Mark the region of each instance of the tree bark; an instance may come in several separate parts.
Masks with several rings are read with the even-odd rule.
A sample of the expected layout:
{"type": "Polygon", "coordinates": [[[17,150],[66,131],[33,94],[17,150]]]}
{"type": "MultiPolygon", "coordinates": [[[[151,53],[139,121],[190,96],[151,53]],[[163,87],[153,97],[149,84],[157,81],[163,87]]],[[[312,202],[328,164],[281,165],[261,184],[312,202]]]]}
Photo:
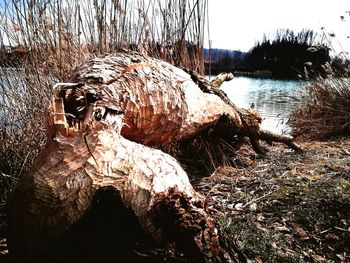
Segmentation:
{"type": "Polygon", "coordinates": [[[175,159],[162,151],[152,148],[173,142],[191,138],[209,127],[226,134],[249,136],[254,149],[262,153],[259,140],[275,140],[283,142],[297,150],[301,149],[293,143],[292,138],[265,132],[260,129],[261,116],[256,112],[237,108],[218,87],[227,77],[220,76],[215,82],[211,83],[192,72],[187,73],[165,62],[142,56],[136,53],[122,52],[113,57],[97,58],[86,63],[76,70],[68,83],[58,84],[54,87],[58,94],[53,103],[53,120],[52,131],[53,137],[48,146],[39,156],[31,171],[20,180],[9,202],[9,224],[11,228],[11,248],[14,253],[26,255],[36,250],[53,250],[67,231],[79,221],[89,208],[97,191],[106,187],[113,188],[120,196],[124,206],[131,208],[145,232],[151,236],[160,245],[173,244],[189,258],[201,262],[223,261],[228,262],[244,261],[244,257],[234,248],[226,246],[219,226],[215,218],[205,206],[204,198],[193,189],[186,173],[175,159]]]}

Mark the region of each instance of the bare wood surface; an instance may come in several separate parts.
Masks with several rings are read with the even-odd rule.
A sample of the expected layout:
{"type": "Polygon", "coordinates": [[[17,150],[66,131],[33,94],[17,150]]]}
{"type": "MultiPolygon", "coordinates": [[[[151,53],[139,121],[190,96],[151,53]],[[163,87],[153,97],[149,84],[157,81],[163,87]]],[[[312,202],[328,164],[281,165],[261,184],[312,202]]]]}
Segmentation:
{"type": "Polygon", "coordinates": [[[93,132],[86,136],[82,134],[77,134],[73,137],[57,136],[55,142],[48,148],[48,152],[43,152],[37,167],[33,171],[30,176],[22,180],[12,198],[12,202],[16,203],[11,214],[11,223],[17,227],[12,229],[13,235],[23,237],[17,241],[15,249],[20,249],[23,254],[31,252],[22,250],[31,243],[30,249],[54,249],[48,246],[52,241],[63,235],[66,230],[78,221],[90,206],[93,197],[97,190],[106,187],[111,187],[120,193],[123,203],[133,210],[144,230],[149,234],[160,244],[168,242],[174,242],[190,256],[201,261],[209,261],[223,256],[225,251],[220,248],[218,231],[213,218],[206,213],[203,198],[194,191],[186,174],[175,159],[159,150],[153,149],[126,139],[112,129],[93,132]],[[170,235],[175,231],[176,235],[170,235]]]}
{"type": "Polygon", "coordinates": [[[214,88],[220,88],[223,83],[223,82],[232,80],[233,78],[233,74],[231,73],[220,73],[219,75],[214,78],[211,82],[211,84],[213,87],[214,88]]]}
{"type": "Polygon", "coordinates": [[[280,136],[260,130],[261,117],[256,111],[240,109],[230,102],[224,92],[218,89],[219,84],[230,76],[223,78],[214,86],[208,81],[193,73],[188,73],[165,62],[143,56],[130,52],[123,52],[113,56],[93,59],[80,67],[74,72],[68,84],[57,85],[57,96],[54,106],[54,120],[55,136],[46,149],[40,155],[31,172],[21,180],[11,198],[9,208],[10,223],[14,250],[24,254],[29,253],[34,249],[50,249],[87,211],[96,192],[101,188],[110,187],[120,194],[123,204],[132,209],[143,229],[161,245],[173,243],[190,258],[200,262],[223,261],[227,262],[244,261],[242,254],[238,260],[235,252],[226,246],[229,242],[224,242],[217,223],[205,207],[203,197],[194,191],[185,172],[174,158],[167,154],[149,146],[157,146],[194,137],[200,132],[210,127],[225,134],[249,136],[255,150],[259,152],[259,140],[274,140],[285,143],[298,151],[290,137],[280,136]]]}

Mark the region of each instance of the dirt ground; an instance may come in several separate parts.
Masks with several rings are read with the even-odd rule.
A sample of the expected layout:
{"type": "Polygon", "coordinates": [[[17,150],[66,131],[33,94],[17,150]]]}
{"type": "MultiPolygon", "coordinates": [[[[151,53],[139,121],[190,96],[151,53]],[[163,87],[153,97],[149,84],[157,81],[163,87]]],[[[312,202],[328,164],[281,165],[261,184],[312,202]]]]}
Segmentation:
{"type": "MultiPolygon", "coordinates": [[[[220,167],[210,176],[193,181],[195,188],[205,196],[208,206],[218,210],[221,214],[221,222],[240,248],[251,262],[350,262],[350,137],[321,142],[305,142],[301,143],[304,153],[297,153],[279,144],[269,146],[269,151],[266,157],[259,157],[252,153],[249,147],[243,146],[238,153],[242,162],[237,168],[227,167],[220,167]]],[[[0,259],[8,253],[6,237],[6,228],[5,213],[0,211],[0,259]]]]}
{"type": "Polygon", "coordinates": [[[304,153],[296,153],[281,145],[271,146],[267,157],[261,158],[253,158],[249,150],[242,147],[242,156],[246,155],[250,166],[242,168],[220,167],[210,176],[195,182],[196,189],[206,196],[208,204],[222,212],[222,223],[248,258],[257,263],[264,262],[350,262],[350,137],[321,142],[302,142],[304,153]]]}

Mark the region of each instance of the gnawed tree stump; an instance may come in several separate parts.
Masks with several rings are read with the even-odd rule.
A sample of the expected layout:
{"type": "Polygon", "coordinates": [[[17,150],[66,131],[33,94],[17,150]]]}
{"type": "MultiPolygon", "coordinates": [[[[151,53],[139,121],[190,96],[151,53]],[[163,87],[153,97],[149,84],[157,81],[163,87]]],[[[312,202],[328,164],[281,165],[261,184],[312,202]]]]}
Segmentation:
{"type": "Polygon", "coordinates": [[[132,210],[143,230],[161,245],[172,244],[189,258],[199,262],[225,261],[232,262],[245,260],[233,247],[228,247],[229,242],[219,230],[217,222],[205,206],[203,197],[194,190],[186,173],[172,156],[154,148],[165,144],[190,138],[207,128],[216,129],[219,133],[248,136],[255,150],[262,153],[258,139],[284,142],[294,149],[299,150],[290,137],[282,136],[262,131],[259,126],[262,117],[256,112],[237,108],[229,101],[224,93],[217,88],[222,82],[232,76],[222,75],[212,83],[205,80],[192,72],[188,73],[165,62],[128,52],[122,52],[114,56],[93,59],[77,69],[68,83],[56,84],[57,96],[53,102],[53,138],[45,150],[41,152],[30,173],[23,177],[18,184],[9,201],[10,248],[12,253],[20,255],[29,255],[39,251],[54,251],[67,233],[83,216],[89,209],[96,193],[101,189],[107,188],[115,190],[124,206],[132,210]]]}

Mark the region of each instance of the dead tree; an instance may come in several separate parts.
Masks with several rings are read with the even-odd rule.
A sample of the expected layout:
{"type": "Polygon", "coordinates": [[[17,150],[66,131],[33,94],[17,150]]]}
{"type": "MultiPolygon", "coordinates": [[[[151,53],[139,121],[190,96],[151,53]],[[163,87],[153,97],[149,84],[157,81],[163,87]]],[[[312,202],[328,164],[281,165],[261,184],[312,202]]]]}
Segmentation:
{"type": "Polygon", "coordinates": [[[41,152],[30,172],[20,180],[9,202],[9,223],[11,231],[11,248],[14,253],[25,255],[41,249],[53,249],[65,234],[88,210],[97,191],[105,187],[113,188],[119,195],[124,206],[131,208],[143,230],[159,244],[173,244],[191,259],[201,262],[225,261],[232,262],[243,260],[234,248],[228,246],[223,234],[214,218],[205,206],[203,197],[194,190],[186,173],[173,157],[157,149],[157,146],[193,137],[201,131],[209,127],[225,134],[249,136],[254,150],[263,153],[258,140],[276,141],[283,142],[294,149],[300,150],[290,137],[273,134],[260,129],[261,116],[255,111],[239,109],[228,100],[226,95],[217,88],[223,80],[229,79],[231,75],[223,75],[212,83],[192,72],[188,73],[163,61],[141,56],[136,53],[122,52],[112,56],[94,59],[76,69],[68,83],[59,83],[54,87],[57,95],[53,100],[53,137],[45,150],[41,152]]]}

